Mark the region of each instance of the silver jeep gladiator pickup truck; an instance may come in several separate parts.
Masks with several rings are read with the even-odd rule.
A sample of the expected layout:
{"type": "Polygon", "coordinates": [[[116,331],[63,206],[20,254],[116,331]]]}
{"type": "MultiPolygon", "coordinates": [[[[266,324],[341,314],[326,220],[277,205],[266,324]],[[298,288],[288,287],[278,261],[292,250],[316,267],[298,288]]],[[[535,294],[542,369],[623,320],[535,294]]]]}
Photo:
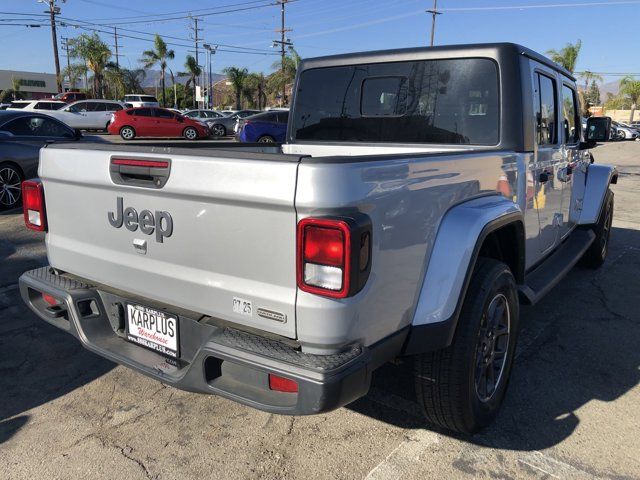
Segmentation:
{"type": "Polygon", "coordinates": [[[517,343],[519,303],[535,304],[579,261],[596,268],[606,259],[614,198],[608,186],[618,180],[615,167],[594,164],[587,149],[606,136],[607,127],[589,119],[586,136],[581,132],[580,109],[574,76],[541,55],[515,44],[484,44],[362,53],[310,59],[300,63],[285,145],[218,144],[213,146],[51,145],[41,150],[38,179],[23,184],[25,221],[30,228],[45,231],[49,266],[24,273],[19,281],[23,300],[44,320],[72,334],[89,350],[177,388],[220,395],[259,409],[284,414],[314,414],[337,408],[367,394],[374,369],[398,357],[413,357],[417,398],[430,422],[458,432],[474,432],[494,419],[505,393],[517,343]]]}

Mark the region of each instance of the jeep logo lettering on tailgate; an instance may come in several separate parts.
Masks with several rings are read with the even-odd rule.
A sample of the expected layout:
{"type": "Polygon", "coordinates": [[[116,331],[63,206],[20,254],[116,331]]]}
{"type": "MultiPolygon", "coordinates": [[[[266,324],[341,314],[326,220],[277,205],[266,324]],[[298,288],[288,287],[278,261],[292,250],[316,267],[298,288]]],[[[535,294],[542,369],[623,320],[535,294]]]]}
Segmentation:
{"type": "Polygon", "coordinates": [[[171,215],[165,211],[155,211],[155,215],[149,210],[144,210],[139,213],[132,207],[123,208],[123,197],[117,197],[117,203],[116,212],[108,212],[108,220],[111,225],[116,228],[124,227],[134,233],[139,227],[141,232],[147,235],[151,235],[155,232],[156,242],[163,243],[164,238],[172,236],[173,226],[173,221],[171,215]]]}

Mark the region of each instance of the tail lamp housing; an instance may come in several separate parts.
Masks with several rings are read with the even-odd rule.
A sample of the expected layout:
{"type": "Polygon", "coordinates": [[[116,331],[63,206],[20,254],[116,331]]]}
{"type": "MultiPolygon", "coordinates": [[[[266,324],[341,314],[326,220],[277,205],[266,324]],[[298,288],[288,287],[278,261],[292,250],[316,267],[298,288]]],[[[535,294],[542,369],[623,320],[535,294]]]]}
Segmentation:
{"type": "Polygon", "coordinates": [[[371,267],[371,223],[369,217],[363,214],[356,214],[346,217],[310,217],[302,219],[298,224],[297,235],[297,284],[302,291],[332,298],[345,298],[356,294],[362,289],[369,275],[371,267]]]}
{"type": "Polygon", "coordinates": [[[23,211],[25,224],[27,228],[37,231],[47,231],[47,221],[45,207],[44,192],[42,183],[38,180],[29,180],[22,182],[22,189],[23,211]]]}

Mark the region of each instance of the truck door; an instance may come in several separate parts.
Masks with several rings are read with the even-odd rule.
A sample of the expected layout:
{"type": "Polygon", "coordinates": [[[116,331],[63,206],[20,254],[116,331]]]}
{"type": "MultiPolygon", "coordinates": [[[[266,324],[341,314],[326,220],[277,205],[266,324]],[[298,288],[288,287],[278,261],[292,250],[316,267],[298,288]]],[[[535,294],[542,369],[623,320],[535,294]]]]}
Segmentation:
{"type": "Polygon", "coordinates": [[[538,212],[539,228],[539,256],[543,255],[555,246],[558,239],[558,235],[562,197],[562,184],[557,178],[557,172],[562,159],[563,146],[560,141],[558,122],[558,100],[559,94],[557,76],[552,70],[536,66],[534,70],[533,80],[535,93],[534,108],[537,126],[537,145],[533,167],[530,171],[533,185],[533,208],[538,212]]]}
{"type": "Polygon", "coordinates": [[[579,113],[579,105],[576,92],[573,86],[566,81],[562,86],[562,96],[561,113],[562,159],[557,172],[557,177],[562,185],[562,193],[560,234],[560,238],[564,238],[570,233],[574,226],[570,219],[570,213],[573,189],[573,171],[579,167],[579,163],[580,153],[578,149],[581,135],[580,134],[581,125],[579,113]]]}

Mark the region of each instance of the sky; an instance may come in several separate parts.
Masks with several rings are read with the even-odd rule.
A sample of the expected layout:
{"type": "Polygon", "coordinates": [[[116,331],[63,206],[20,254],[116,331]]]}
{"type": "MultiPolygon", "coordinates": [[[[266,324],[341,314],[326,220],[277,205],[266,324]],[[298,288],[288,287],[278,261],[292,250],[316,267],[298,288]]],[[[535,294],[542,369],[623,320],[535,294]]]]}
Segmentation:
{"type": "MultiPolygon", "coordinates": [[[[225,66],[241,66],[253,71],[271,72],[279,57],[271,42],[280,36],[274,31],[280,27],[280,7],[267,0],[66,0],[57,0],[61,10],[59,21],[85,27],[63,26],[58,28],[58,37],[75,37],[94,28],[110,33],[116,25],[120,34],[138,38],[119,38],[120,64],[129,68],[139,68],[142,51],[152,47],[153,32],[162,35],[177,55],[169,65],[175,72],[184,70],[185,56],[193,51],[192,33],[187,15],[200,16],[201,37],[211,44],[220,46],[213,60],[213,72],[220,72],[225,66]]],[[[435,39],[435,45],[507,41],[519,43],[542,53],[581,39],[583,44],[576,71],[605,72],[605,81],[620,79],[609,73],[631,73],[640,78],[640,38],[634,25],[640,16],[640,0],[439,0],[435,39]]],[[[433,0],[291,0],[286,6],[286,27],[293,29],[287,34],[302,58],[350,52],[421,46],[428,45],[432,19],[424,10],[433,7],[433,0]]],[[[54,72],[50,27],[46,27],[45,5],[35,0],[0,0],[0,69],[54,72]],[[8,24],[41,22],[42,28],[30,28],[8,24]],[[36,14],[35,18],[17,14],[36,14]]],[[[106,42],[113,45],[113,34],[99,33],[106,42]]],[[[67,58],[61,56],[62,66],[67,58]]]]}

